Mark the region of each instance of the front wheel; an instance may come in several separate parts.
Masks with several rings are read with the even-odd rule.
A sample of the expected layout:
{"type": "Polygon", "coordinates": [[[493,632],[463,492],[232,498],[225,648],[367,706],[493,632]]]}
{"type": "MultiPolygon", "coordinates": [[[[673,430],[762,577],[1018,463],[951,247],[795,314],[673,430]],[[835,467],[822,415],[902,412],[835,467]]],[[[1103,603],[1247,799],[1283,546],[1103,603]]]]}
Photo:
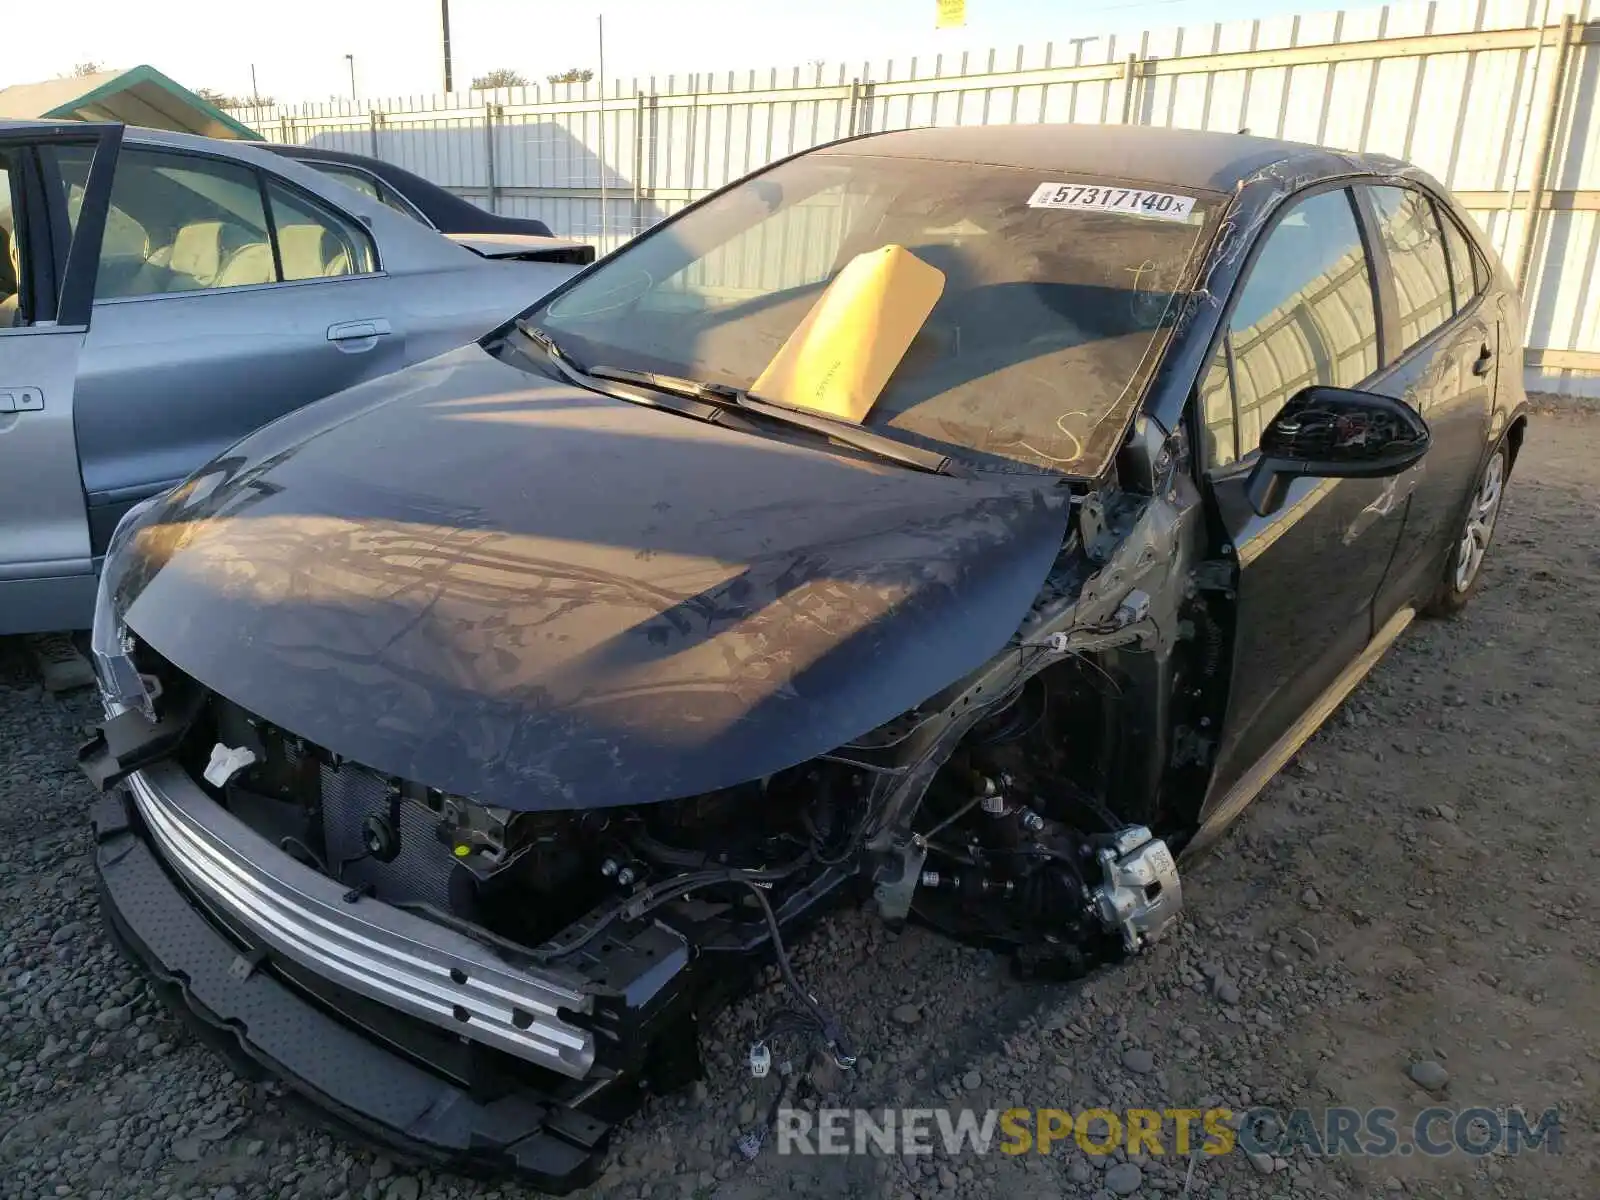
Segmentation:
{"type": "Polygon", "coordinates": [[[1455,542],[1446,560],[1443,576],[1433,598],[1423,611],[1429,616],[1453,616],[1463,611],[1476,591],[1481,580],[1483,562],[1491,541],[1501,506],[1508,473],[1508,450],[1503,441],[1493,452],[1484,468],[1477,486],[1469,501],[1455,542]]]}

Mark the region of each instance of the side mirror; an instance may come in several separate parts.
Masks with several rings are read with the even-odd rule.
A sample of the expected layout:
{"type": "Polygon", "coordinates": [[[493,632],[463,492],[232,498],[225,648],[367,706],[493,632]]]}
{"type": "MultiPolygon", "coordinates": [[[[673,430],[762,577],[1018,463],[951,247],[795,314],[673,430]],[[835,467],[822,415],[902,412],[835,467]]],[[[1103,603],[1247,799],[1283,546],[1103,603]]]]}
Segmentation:
{"type": "Polygon", "coordinates": [[[1260,456],[1247,481],[1246,494],[1257,515],[1268,516],[1281,508],[1289,481],[1299,477],[1338,478],[1374,478],[1395,476],[1418,462],[1428,450],[1432,437],[1423,419],[1405,403],[1391,398],[1357,390],[1316,385],[1305,388],[1289,399],[1263,430],[1259,444],[1260,456]]]}

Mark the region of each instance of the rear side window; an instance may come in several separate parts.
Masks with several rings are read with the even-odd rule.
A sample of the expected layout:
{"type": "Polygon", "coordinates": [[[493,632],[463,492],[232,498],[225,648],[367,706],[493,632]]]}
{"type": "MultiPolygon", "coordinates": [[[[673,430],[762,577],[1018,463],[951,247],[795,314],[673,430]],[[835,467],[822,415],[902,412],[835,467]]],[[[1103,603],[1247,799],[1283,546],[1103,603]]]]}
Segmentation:
{"type": "Polygon", "coordinates": [[[267,188],[278,242],[283,280],[296,280],[369,273],[377,269],[370,237],[354,223],[317,204],[304,194],[295,192],[276,181],[270,181],[267,188]]]}
{"type": "Polygon", "coordinates": [[[1377,329],[1370,267],[1348,191],[1342,189],[1311,196],[1297,203],[1272,227],[1243,284],[1219,355],[1200,383],[1201,422],[1213,454],[1210,465],[1222,465],[1256,450],[1262,429],[1291,396],[1310,384],[1355,387],[1377,370],[1377,329]],[[1231,390],[1231,406],[1222,398],[1222,388],[1231,390]]]}
{"type": "Polygon", "coordinates": [[[110,199],[116,219],[108,218],[96,285],[96,297],[102,299],[276,282],[269,226],[254,170],[224,161],[124,148],[117,162],[110,199]]]}
{"type": "Polygon", "coordinates": [[[1427,337],[1454,314],[1452,291],[1444,241],[1431,201],[1421,193],[1407,188],[1376,186],[1368,189],[1378,219],[1379,233],[1391,271],[1398,305],[1400,343],[1394,350],[1401,354],[1427,337]]]}
{"type": "Polygon", "coordinates": [[[1482,289],[1481,282],[1467,236],[1451,217],[1441,210],[1437,214],[1442,228],[1455,303],[1455,309],[1458,313],[1469,304],[1482,289]]]}
{"type": "Polygon", "coordinates": [[[370,235],[347,219],[274,180],[266,184],[271,220],[259,172],[249,167],[218,159],[124,147],[116,165],[96,284],[97,300],[157,295],[364,273],[376,270],[376,256],[370,235]]]}
{"type": "Polygon", "coordinates": [[[424,224],[428,223],[417,209],[394,191],[386,184],[382,185],[374,178],[363,172],[312,160],[299,160],[332,179],[384,204],[392,209],[424,224]]]}
{"type": "Polygon", "coordinates": [[[312,161],[304,163],[323,174],[375,200],[380,199],[376,181],[363,173],[345,169],[324,163],[312,161]]]}

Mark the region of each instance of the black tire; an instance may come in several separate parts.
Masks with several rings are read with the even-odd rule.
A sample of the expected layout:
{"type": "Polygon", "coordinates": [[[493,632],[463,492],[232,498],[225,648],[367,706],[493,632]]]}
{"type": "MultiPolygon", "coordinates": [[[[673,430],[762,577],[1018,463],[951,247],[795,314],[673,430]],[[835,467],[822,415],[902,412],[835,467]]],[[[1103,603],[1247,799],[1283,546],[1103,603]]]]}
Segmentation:
{"type": "Polygon", "coordinates": [[[1484,563],[1500,513],[1511,466],[1509,446],[1503,440],[1491,454],[1478,478],[1457,525],[1457,535],[1446,552],[1443,568],[1433,596],[1423,607],[1422,615],[1432,617],[1455,617],[1467,607],[1481,584],[1484,563]]]}

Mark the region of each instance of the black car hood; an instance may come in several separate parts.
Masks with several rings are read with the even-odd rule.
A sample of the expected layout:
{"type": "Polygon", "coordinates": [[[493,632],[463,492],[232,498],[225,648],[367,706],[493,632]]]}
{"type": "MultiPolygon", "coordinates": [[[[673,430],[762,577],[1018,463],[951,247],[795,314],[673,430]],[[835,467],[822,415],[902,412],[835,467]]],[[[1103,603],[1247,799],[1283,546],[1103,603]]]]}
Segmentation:
{"type": "Polygon", "coordinates": [[[826,752],[907,710],[995,654],[1017,630],[1062,544],[1070,509],[1066,489],[1046,476],[935,477],[732,430],[559,384],[470,346],[301,410],[254,434],[138,518],[107,567],[130,628],[178,668],[257,715],[357,763],[426,785],[520,810],[610,806],[687,796],[759,777],[826,752]]]}

